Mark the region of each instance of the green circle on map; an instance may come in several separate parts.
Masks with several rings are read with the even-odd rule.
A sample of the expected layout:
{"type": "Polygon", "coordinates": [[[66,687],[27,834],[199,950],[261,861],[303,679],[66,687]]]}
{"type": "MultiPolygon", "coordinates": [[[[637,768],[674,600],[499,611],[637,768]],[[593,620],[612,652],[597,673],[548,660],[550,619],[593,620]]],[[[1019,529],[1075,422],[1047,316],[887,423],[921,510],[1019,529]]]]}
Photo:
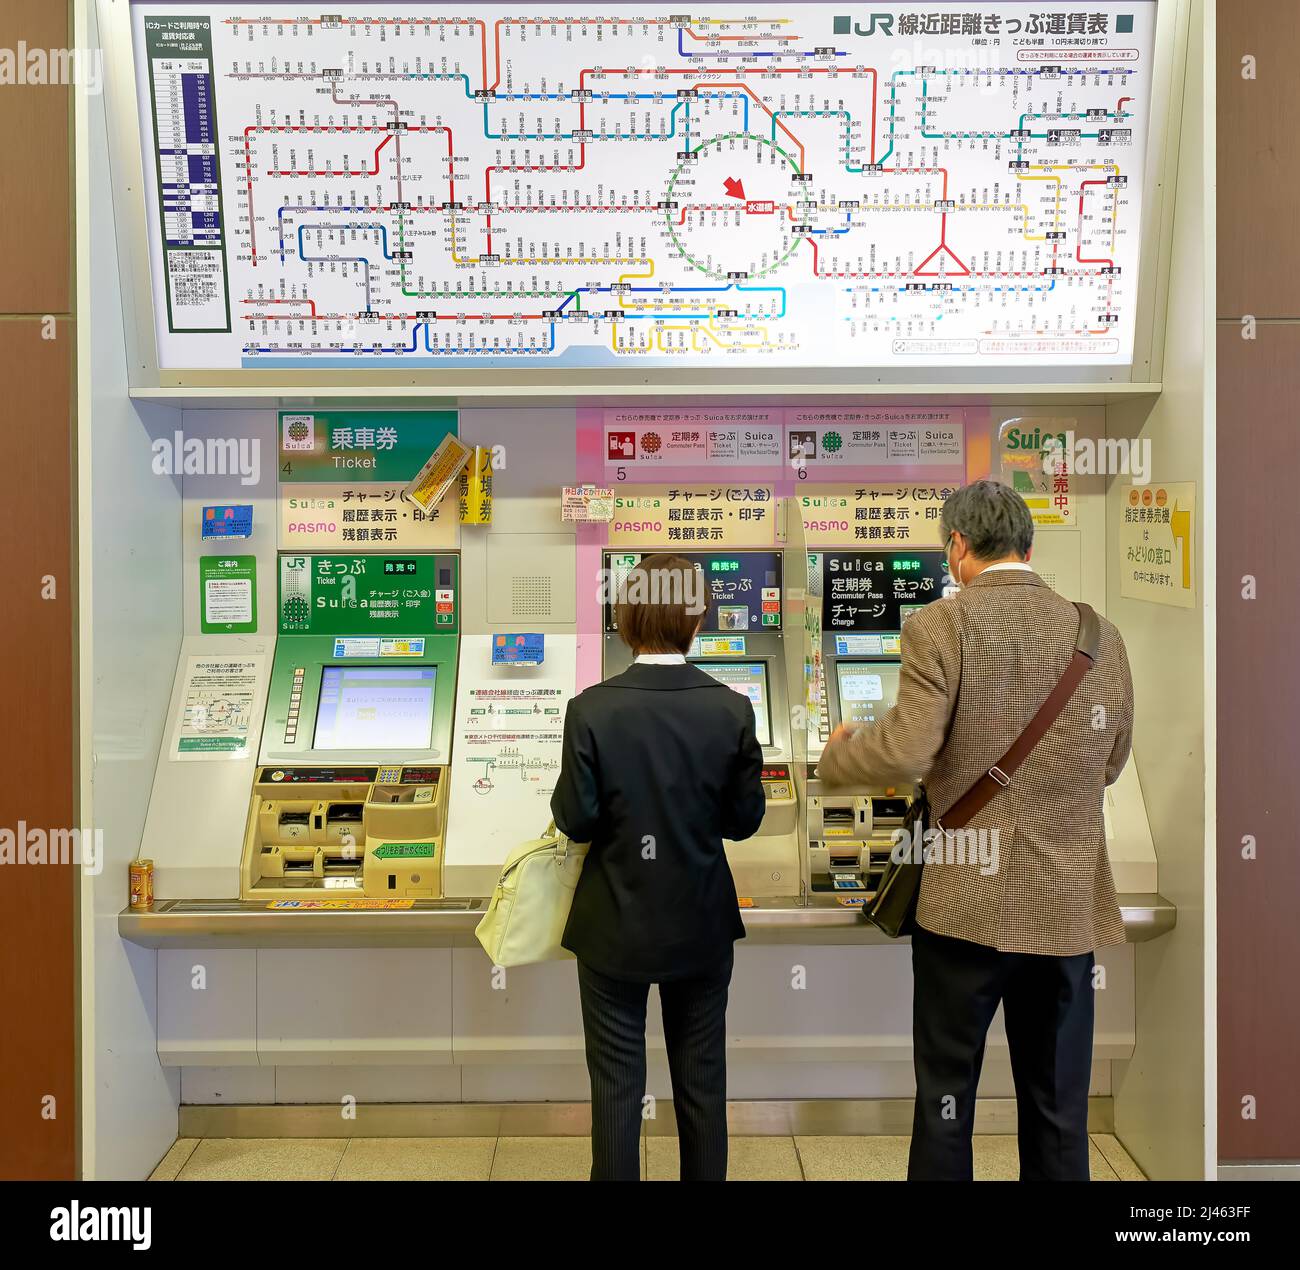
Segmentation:
{"type": "MultiPolygon", "coordinates": [[[[714,263],[702,258],[703,253],[686,245],[690,234],[675,222],[679,209],[665,209],[665,223],[674,246],[692,267],[711,278],[727,282],[732,272],[744,272],[749,280],[766,276],[781,268],[804,239],[789,232],[784,206],[790,197],[788,189],[777,199],[768,187],[770,174],[759,171],[764,166],[774,171],[800,172],[799,165],[783,148],[770,139],[753,133],[726,133],[703,142],[690,151],[694,162],[681,162],[669,176],[664,201],[673,202],[683,175],[689,175],[697,186],[706,182],[711,195],[716,184],[717,203],[707,202],[706,206],[732,210],[729,199],[735,199],[735,209],[749,215],[751,206],[772,202],[776,208],[773,212],[753,214],[770,217],[770,225],[777,227],[780,240],[774,249],[775,257],[765,265],[755,261],[714,263]],[[743,187],[747,179],[751,185],[744,198],[729,192],[736,181],[743,187]],[[723,149],[727,142],[742,143],[733,150],[723,149]],[[755,180],[762,181],[762,187],[755,188],[755,180]]],[[[738,238],[732,225],[709,231],[730,248],[738,238]]]]}

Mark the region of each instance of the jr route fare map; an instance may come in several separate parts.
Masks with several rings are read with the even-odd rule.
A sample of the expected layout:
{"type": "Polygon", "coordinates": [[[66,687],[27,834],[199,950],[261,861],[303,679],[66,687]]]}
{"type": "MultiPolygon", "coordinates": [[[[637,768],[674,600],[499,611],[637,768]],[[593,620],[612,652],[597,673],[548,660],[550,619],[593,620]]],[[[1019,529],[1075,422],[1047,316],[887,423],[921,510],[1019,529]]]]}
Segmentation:
{"type": "Polygon", "coordinates": [[[676,12],[624,3],[511,6],[460,4],[173,3],[132,5],[159,361],[162,368],[557,367],[1121,365],[1131,363],[1156,9],[1152,1],[707,5],[676,12]]]}

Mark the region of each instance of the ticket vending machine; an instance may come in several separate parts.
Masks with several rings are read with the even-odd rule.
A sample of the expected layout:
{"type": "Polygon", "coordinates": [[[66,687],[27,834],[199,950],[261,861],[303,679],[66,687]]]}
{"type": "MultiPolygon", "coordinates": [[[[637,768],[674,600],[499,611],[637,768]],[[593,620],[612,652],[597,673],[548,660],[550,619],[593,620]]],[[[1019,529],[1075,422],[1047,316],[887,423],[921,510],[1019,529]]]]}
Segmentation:
{"type": "MultiPolygon", "coordinates": [[[[800,794],[806,762],[804,728],[792,726],[791,699],[802,706],[803,684],[802,651],[798,632],[790,624],[802,621],[803,586],[799,572],[804,554],[801,547],[796,553],[788,549],[672,550],[693,563],[703,573],[709,601],[704,623],[688,654],[688,660],[721,683],[749,698],[754,711],[756,732],[764,757],[762,778],[766,804],[765,817],[756,835],[740,843],[723,843],[741,900],[800,897],[807,893],[800,794]],[[794,587],[787,587],[787,569],[795,562],[794,587]],[[791,604],[792,589],[799,593],[791,604]]],[[[631,664],[633,655],[618,633],[612,600],[622,579],[648,552],[605,551],[605,577],[612,579],[611,602],[606,604],[603,643],[603,678],[619,674],[631,664]]],[[[793,717],[802,724],[801,711],[793,717]]]]}
{"type": "Polygon", "coordinates": [[[458,645],[458,558],[455,554],[338,555],[282,555],[279,559],[279,631],[243,847],[240,876],[241,899],[300,900],[308,898],[433,899],[441,897],[458,645]]]}
{"type": "Polygon", "coordinates": [[[833,729],[841,723],[868,724],[880,720],[896,703],[899,681],[902,625],[922,607],[943,595],[949,582],[943,551],[899,548],[891,550],[825,550],[809,555],[810,584],[820,597],[820,636],[815,654],[816,709],[809,741],[808,819],[810,888],[814,892],[862,893],[872,890],[910,806],[913,785],[902,782],[827,791],[815,774],[816,763],[833,729]]]}

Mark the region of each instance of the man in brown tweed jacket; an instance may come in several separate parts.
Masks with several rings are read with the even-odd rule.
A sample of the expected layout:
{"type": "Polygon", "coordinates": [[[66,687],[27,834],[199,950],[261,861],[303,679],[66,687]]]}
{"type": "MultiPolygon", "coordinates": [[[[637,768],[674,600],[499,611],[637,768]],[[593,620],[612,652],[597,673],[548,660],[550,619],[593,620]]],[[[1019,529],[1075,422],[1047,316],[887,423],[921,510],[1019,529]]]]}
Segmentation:
{"type": "MultiPolygon", "coordinates": [[[[949,848],[926,860],[912,948],[914,976],[914,1053],[917,1087],[909,1178],[972,1178],[971,1134],[986,1033],[999,1003],[1003,1006],[1017,1097],[1021,1179],[1088,1179],[1087,1099],[1092,1050],[1094,949],[1125,940],[1106,850],[1102,811],[1104,787],[1117,779],[1129,755],[1133,712],[1132,682],[1123,641],[1114,625],[1102,618],[1099,655],[1063,711],[1008,784],[970,823],[980,850],[949,848]]],[[[978,481],[955,492],[944,504],[941,522],[950,573],[960,590],[918,612],[903,627],[898,705],[876,724],[835,730],[817,768],[828,786],[925,779],[934,814],[941,817],[1009,748],[1067,669],[1078,632],[1078,613],[1029,567],[1034,522],[1022,499],[997,481],[978,481]]]]}

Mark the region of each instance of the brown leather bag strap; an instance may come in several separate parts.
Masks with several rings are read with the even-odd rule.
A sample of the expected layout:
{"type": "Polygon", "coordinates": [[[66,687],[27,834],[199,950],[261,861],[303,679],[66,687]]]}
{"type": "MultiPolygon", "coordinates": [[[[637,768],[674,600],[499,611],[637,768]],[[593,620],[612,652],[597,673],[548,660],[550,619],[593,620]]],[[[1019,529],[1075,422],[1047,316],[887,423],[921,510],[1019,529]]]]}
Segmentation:
{"type": "Polygon", "coordinates": [[[1057,719],[1097,657],[1100,635],[1099,621],[1094,610],[1086,604],[1075,603],[1079,616],[1079,628],[1073,656],[1063,675],[1027,725],[1001,759],[982,776],[953,804],[942,818],[936,818],[936,826],[943,830],[954,830],[964,827],[1000,792],[1010,785],[1012,776],[1057,719]]]}

